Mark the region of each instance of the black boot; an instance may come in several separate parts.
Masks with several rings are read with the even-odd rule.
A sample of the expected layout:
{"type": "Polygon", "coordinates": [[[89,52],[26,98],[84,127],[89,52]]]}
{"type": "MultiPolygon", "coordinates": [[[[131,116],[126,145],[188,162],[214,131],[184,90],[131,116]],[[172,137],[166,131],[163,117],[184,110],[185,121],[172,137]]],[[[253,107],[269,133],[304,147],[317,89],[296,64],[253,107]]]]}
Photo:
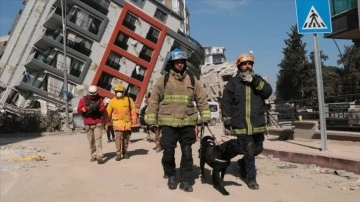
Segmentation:
{"type": "Polygon", "coordinates": [[[257,190],[259,189],[259,187],[258,183],[257,183],[255,178],[251,179],[248,179],[247,184],[250,189],[257,190]]]}
{"type": "Polygon", "coordinates": [[[246,179],[247,175],[245,163],[243,159],[239,159],[238,162],[239,168],[240,166],[239,172],[241,180],[242,179],[246,179]]]}
{"type": "Polygon", "coordinates": [[[175,176],[168,176],[168,188],[172,190],[173,190],[177,188],[176,180],[175,176]]]}
{"type": "Polygon", "coordinates": [[[124,153],[123,156],[123,158],[128,159],[129,159],[129,155],[126,153],[124,153]]]}
{"type": "Polygon", "coordinates": [[[190,183],[188,182],[182,182],[184,181],[180,182],[180,189],[184,190],[186,192],[192,192],[193,190],[193,189],[190,183]]]}

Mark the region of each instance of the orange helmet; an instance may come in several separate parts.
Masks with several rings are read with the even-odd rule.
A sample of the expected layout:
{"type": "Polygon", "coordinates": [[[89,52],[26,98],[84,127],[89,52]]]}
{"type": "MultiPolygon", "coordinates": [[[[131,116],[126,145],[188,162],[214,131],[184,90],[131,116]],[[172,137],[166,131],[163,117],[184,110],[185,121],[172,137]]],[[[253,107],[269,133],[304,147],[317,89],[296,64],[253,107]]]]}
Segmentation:
{"type": "Polygon", "coordinates": [[[249,53],[244,53],[246,54],[240,54],[237,59],[236,63],[237,67],[240,63],[249,61],[253,63],[254,63],[254,59],[253,55],[249,53]]]}

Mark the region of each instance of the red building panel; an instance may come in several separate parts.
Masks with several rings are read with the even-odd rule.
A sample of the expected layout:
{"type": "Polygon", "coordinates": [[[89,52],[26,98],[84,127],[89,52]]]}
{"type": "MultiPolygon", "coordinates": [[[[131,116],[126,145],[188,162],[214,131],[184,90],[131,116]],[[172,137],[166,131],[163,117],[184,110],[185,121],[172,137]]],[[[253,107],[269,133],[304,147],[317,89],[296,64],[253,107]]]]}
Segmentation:
{"type": "MultiPolygon", "coordinates": [[[[93,79],[92,84],[96,85],[98,82],[102,73],[105,72],[128,83],[136,86],[140,88],[140,90],[135,101],[136,105],[139,107],[143,99],[148,84],[159,54],[165,39],[167,30],[166,26],[132,5],[127,3],[125,3],[117,22],[116,26],[111,36],[107,47],[102,58],[97,71],[93,79]],[[106,62],[109,56],[112,51],[141,66],[147,69],[142,82],[126,75],[107,66],[106,62]],[[126,27],[122,25],[126,15],[128,12],[140,18],[159,30],[160,32],[158,40],[156,44],[149,40],[137,34],[131,30],[126,27]],[[145,61],[137,56],[130,53],[122,49],[114,44],[119,31],[138,41],[148,47],[154,50],[150,62],[145,61]]],[[[114,94],[104,89],[99,88],[99,93],[100,95],[112,98],[114,94]]]]}

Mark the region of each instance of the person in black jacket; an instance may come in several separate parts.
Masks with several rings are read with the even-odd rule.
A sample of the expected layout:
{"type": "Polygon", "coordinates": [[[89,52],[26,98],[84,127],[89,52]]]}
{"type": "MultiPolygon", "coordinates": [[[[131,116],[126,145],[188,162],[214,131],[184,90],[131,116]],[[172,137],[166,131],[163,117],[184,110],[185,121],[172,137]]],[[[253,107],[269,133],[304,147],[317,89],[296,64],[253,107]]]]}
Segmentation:
{"type": "Polygon", "coordinates": [[[260,189],[256,179],[255,157],[263,151],[264,132],[266,128],[265,116],[266,108],[265,100],[271,96],[272,92],[272,88],[261,76],[254,74],[253,68],[254,60],[253,54],[247,53],[238,56],[236,63],[238,70],[236,77],[231,78],[225,87],[221,101],[222,113],[224,126],[226,133],[236,136],[239,142],[245,146],[246,152],[242,159],[238,161],[240,168],[240,176],[247,184],[250,189],[260,189]]]}

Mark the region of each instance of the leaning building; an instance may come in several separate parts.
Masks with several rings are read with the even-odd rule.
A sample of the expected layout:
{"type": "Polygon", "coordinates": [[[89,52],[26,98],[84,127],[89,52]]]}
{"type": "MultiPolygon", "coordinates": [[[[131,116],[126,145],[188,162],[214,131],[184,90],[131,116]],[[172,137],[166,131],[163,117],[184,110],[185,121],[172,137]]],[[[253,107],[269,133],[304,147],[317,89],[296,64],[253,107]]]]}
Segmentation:
{"type": "Polygon", "coordinates": [[[86,93],[88,85],[97,85],[101,96],[113,98],[112,86],[117,83],[122,83],[126,88],[128,93],[140,108],[144,96],[160,75],[166,71],[168,53],[177,47],[189,54],[188,67],[200,78],[200,67],[204,62],[204,50],[200,44],[189,36],[189,13],[184,0],[39,0],[25,0],[23,8],[17,17],[6,41],[2,43],[0,58],[0,108],[3,113],[17,113],[23,109],[35,109],[43,114],[63,108],[67,100],[71,111],[76,108],[77,100],[86,93]]]}

